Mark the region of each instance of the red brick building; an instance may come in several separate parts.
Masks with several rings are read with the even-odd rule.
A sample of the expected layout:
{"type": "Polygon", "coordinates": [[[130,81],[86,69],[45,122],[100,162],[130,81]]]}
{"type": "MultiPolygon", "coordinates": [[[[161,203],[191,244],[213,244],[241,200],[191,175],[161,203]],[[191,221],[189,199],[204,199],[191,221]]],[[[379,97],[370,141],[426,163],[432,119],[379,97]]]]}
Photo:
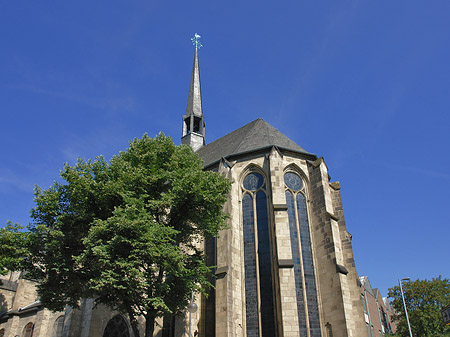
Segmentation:
{"type": "Polygon", "coordinates": [[[372,288],[367,276],[361,276],[360,281],[361,298],[363,305],[364,315],[368,337],[377,337],[388,336],[396,331],[396,326],[392,319],[394,313],[387,298],[382,296],[378,288],[372,288]]]}

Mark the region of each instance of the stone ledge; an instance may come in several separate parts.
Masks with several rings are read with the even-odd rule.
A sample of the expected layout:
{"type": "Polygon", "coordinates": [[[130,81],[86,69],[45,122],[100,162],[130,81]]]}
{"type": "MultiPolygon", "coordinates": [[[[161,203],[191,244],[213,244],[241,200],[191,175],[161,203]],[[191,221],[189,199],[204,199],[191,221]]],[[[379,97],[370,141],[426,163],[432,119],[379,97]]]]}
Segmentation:
{"type": "Polygon", "coordinates": [[[286,204],[273,204],[274,211],[287,211],[288,208],[286,204]]]}
{"type": "Polygon", "coordinates": [[[323,157],[321,157],[319,158],[312,163],[313,167],[316,168],[319,166],[320,166],[321,163],[325,161],[324,160],[323,157]]]}
{"type": "Polygon", "coordinates": [[[222,157],[221,160],[224,165],[225,166],[231,168],[233,168],[234,164],[227,160],[226,157],[222,157]]]}
{"type": "Polygon", "coordinates": [[[340,190],[341,188],[339,181],[335,181],[337,182],[331,182],[329,183],[330,187],[334,189],[335,190],[340,190]]]}
{"type": "Polygon", "coordinates": [[[332,219],[336,221],[339,221],[339,217],[338,217],[335,215],[329,212],[326,212],[328,216],[332,219]]]}
{"type": "Polygon", "coordinates": [[[291,259],[280,259],[279,258],[278,263],[279,268],[293,268],[294,266],[293,260],[291,259]]]}
{"type": "Polygon", "coordinates": [[[0,281],[0,289],[2,289],[12,291],[16,291],[18,286],[18,285],[17,281],[1,280],[0,281]]]}
{"type": "Polygon", "coordinates": [[[225,267],[220,267],[216,269],[215,274],[216,279],[221,279],[225,277],[227,275],[228,271],[228,266],[223,266],[225,267]]]}
{"type": "Polygon", "coordinates": [[[337,272],[342,274],[347,275],[348,273],[348,271],[346,267],[342,265],[338,264],[336,264],[336,266],[337,272]]]}

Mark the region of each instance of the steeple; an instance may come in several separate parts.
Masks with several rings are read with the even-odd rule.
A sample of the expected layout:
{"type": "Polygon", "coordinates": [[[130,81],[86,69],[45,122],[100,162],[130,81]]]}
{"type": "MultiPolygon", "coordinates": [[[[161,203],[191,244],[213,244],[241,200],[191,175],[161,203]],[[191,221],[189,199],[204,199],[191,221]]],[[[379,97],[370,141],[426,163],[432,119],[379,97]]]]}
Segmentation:
{"type": "Polygon", "coordinates": [[[202,108],[199,65],[198,58],[198,49],[202,46],[199,40],[200,36],[195,33],[195,37],[191,39],[195,47],[194,61],[187,104],[186,113],[183,117],[183,131],[181,141],[182,144],[186,144],[192,147],[195,152],[205,144],[205,127],[204,116],[202,110],[202,108]]]}

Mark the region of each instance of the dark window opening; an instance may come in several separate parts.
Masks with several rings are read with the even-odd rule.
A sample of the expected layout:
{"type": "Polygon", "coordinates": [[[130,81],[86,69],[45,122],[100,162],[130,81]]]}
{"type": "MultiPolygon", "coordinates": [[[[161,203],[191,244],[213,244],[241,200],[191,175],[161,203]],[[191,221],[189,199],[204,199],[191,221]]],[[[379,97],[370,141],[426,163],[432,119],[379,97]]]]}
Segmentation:
{"type": "Polygon", "coordinates": [[[190,134],[192,132],[198,133],[202,133],[202,118],[193,116],[191,116],[184,119],[184,123],[186,132],[186,134],[190,134]],[[193,124],[191,129],[191,127],[191,118],[193,118],[193,124]]]}
{"type": "Polygon", "coordinates": [[[332,326],[329,322],[327,322],[326,327],[327,337],[333,337],[332,326]]]}
{"type": "Polygon", "coordinates": [[[364,313],[367,314],[367,309],[366,304],[365,297],[362,293],[361,296],[361,297],[363,308],[364,313]]]}
{"type": "Polygon", "coordinates": [[[390,325],[389,326],[387,316],[384,310],[382,309],[381,308],[382,316],[382,323],[384,327],[386,333],[390,333],[391,332],[390,325]]]}
{"type": "Polygon", "coordinates": [[[162,337],[174,337],[175,335],[175,316],[168,314],[164,316],[163,320],[162,337]]]}
{"type": "Polygon", "coordinates": [[[104,337],[130,337],[129,335],[128,326],[126,322],[122,316],[118,315],[117,315],[111,319],[108,323],[104,331],[103,336],[104,337]]]}
{"type": "Polygon", "coordinates": [[[201,122],[201,118],[197,117],[194,117],[194,121],[193,132],[200,133],[201,122]]]}
{"type": "Polygon", "coordinates": [[[188,119],[184,119],[185,126],[186,130],[186,134],[187,134],[191,133],[190,126],[190,117],[186,118],[188,119]]]}
{"type": "MultiPolygon", "coordinates": [[[[202,316],[204,317],[203,322],[203,332],[198,336],[203,337],[215,337],[215,288],[211,287],[208,291],[208,298],[203,297],[202,316]]],[[[209,282],[215,286],[215,276],[214,276],[216,268],[215,267],[217,263],[216,260],[216,238],[208,238],[205,243],[205,249],[207,264],[211,269],[213,273],[208,277],[209,282]]]]}
{"type": "Polygon", "coordinates": [[[31,337],[33,336],[34,324],[30,322],[24,328],[22,334],[23,337],[31,337]]]}

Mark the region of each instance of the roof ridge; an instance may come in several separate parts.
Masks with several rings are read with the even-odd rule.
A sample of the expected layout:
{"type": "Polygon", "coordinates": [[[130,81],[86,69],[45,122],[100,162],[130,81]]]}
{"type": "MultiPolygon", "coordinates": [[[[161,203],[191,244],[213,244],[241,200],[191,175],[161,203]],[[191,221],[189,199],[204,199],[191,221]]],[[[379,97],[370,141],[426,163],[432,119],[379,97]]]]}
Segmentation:
{"type": "Polygon", "coordinates": [[[257,151],[267,147],[274,146],[298,153],[315,157],[315,155],[305,150],[273,126],[261,118],[258,118],[206,145],[196,152],[203,158],[206,167],[223,157],[227,157],[233,155],[247,153],[251,151],[257,151]]]}

